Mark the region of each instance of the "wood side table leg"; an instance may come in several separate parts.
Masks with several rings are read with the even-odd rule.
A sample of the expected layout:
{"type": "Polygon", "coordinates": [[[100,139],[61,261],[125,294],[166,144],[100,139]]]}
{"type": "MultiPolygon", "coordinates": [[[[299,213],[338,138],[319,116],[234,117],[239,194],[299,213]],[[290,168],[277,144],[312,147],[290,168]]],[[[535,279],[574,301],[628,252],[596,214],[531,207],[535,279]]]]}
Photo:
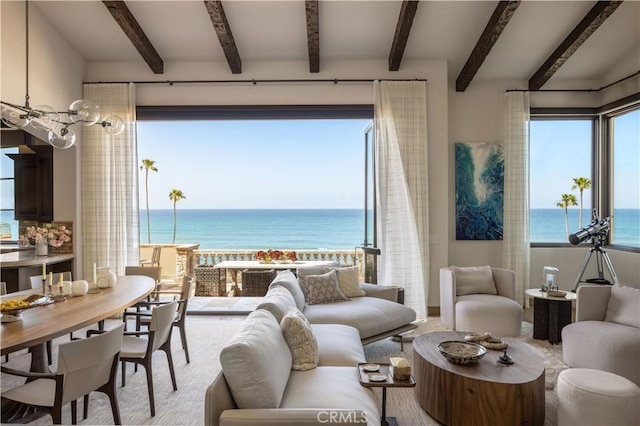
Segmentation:
{"type": "Polygon", "coordinates": [[[533,336],[534,339],[538,339],[545,340],[549,338],[549,301],[545,299],[538,298],[534,298],[534,313],[533,336]]]}
{"type": "Polygon", "coordinates": [[[549,301],[549,331],[548,339],[550,343],[559,343],[562,339],[561,333],[563,328],[571,322],[571,302],[559,301],[549,301]]]}

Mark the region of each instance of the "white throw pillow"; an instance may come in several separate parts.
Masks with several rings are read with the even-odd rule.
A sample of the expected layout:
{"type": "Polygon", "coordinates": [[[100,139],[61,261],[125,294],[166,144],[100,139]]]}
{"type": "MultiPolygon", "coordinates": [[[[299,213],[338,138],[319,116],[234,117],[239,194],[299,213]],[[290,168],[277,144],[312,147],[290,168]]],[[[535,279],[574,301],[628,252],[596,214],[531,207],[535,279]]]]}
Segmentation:
{"type": "Polygon", "coordinates": [[[319,360],[318,344],[312,328],[309,322],[306,318],[299,310],[295,308],[286,313],[281,322],[282,333],[290,349],[292,360],[292,370],[305,371],[317,367],[319,360]]]}
{"type": "Polygon", "coordinates": [[[276,277],[272,282],[269,287],[270,289],[276,286],[280,286],[283,287],[289,291],[295,300],[296,306],[300,311],[304,310],[305,302],[305,297],[300,287],[298,280],[294,274],[289,270],[283,270],[278,273],[276,277]]]}
{"type": "Polygon", "coordinates": [[[334,268],[336,272],[339,285],[342,291],[348,298],[355,297],[361,297],[366,295],[365,291],[360,287],[359,281],[359,271],[358,266],[352,266],[350,267],[334,268]]]}
{"type": "Polygon", "coordinates": [[[220,361],[224,375],[238,408],[279,408],[291,370],[291,354],[280,327],[272,314],[264,310],[255,310],[243,322],[238,333],[233,336],[223,348],[220,354],[220,361]]]}
{"type": "Polygon", "coordinates": [[[297,307],[294,299],[290,292],[285,288],[281,286],[275,286],[269,289],[267,293],[264,297],[261,303],[256,306],[256,309],[264,309],[272,313],[279,324],[283,317],[283,316],[292,309],[297,307]]]}
{"type": "Polygon", "coordinates": [[[451,266],[451,270],[454,272],[456,287],[456,295],[460,296],[472,294],[491,294],[496,295],[497,291],[490,266],[464,267],[451,266]]]}
{"type": "Polygon", "coordinates": [[[309,305],[348,301],[349,300],[346,295],[342,292],[337,279],[337,275],[335,270],[331,270],[331,271],[321,275],[313,275],[305,276],[304,280],[308,288],[309,295],[308,302],[309,305]]]}
{"type": "Polygon", "coordinates": [[[616,284],[611,287],[611,292],[606,312],[605,321],[626,325],[638,328],[640,328],[640,289],[630,287],[616,284]]]}

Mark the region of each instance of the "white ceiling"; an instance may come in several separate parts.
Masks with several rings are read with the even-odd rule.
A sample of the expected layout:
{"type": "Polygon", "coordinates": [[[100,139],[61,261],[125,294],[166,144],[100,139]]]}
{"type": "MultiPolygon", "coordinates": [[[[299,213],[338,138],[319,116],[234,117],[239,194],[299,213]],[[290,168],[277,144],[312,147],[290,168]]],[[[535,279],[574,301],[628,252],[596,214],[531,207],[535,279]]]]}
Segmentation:
{"type": "MultiPolygon", "coordinates": [[[[528,80],[592,7],[595,1],[531,1],[522,2],[476,75],[477,80],[509,79],[528,80]]],[[[222,3],[242,62],[284,60],[308,60],[304,1],[252,1],[228,0],[222,3]]],[[[332,59],[388,59],[401,5],[400,1],[321,1],[319,5],[320,69],[332,59]]],[[[497,1],[420,1],[404,54],[403,59],[448,59],[450,79],[455,80],[469,56],[497,5],[497,1]]],[[[127,5],[165,63],[185,61],[226,61],[212,24],[202,1],[128,1],[127,5]]],[[[126,62],[143,60],[101,1],[33,1],[31,2],[89,62],[126,62]]],[[[626,0],[555,74],[552,79],[598,80],[602,81],[618,64],[630,62],[629,57],[637,57],[634,73],[640,68],[640,0],[626,0]]]]}

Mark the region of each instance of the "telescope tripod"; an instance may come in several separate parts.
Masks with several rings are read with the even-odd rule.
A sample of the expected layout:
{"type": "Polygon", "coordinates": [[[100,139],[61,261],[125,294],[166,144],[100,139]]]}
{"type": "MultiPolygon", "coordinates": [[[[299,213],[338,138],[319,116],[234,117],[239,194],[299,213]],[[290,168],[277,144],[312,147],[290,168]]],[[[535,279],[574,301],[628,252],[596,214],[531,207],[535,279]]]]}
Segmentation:
{"type": "Polygon", "coordinates": [[[586,255],[581,267],[580,272],[574,284],[572,291],[575,293],[578,287],[581,282],[587,266],[591,257],[595,252],[596,256],[597,268],[598,274],[598,278],[594,278],[585,280],[586,283],[607,284],[612,284],[609,280],[605,279],[604,274],[603,265],[606,266],[610,275],[613,280],[613,284],[618,283],[619,281],[607,252],[602,247],[600,241],[596,241],[593,246],[586,255]]]}

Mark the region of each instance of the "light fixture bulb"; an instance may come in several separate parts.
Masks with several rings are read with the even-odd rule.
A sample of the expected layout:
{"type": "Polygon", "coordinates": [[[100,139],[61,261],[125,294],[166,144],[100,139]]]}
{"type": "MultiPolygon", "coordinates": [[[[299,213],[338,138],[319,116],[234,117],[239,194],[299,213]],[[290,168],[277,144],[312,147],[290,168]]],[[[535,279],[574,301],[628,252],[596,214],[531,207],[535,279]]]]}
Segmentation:
{"type": "Polygon", "coordinates": [[[100,109],[98,105],[91,101],[82,99],[73,102],[69,107],[68,111],[70,120],[75,123],[85,126],[89,126],[97,123],[100,118],[100,109]]]}
{"type": "Polygon", "coordinates": [[[52,129],[56,129],[59,125],[60,121],[60,117],[58,113],[51,107],[47,105],[40,105],[35,107],[29,112],[29,116],[31,119],[30,123],[34,128],[47,131],[52,129]]]}
{"type": "Polygon", "coordinates": [[[2,121],[9,127],[19,129],[24,127],[30,123],[29,114],[17,108],[3,105],[1,112],[2,121]]]}
{"type": "Polygon", "coordinates": [[[105,132],[111,135],[117,135],[122,133],[125,129],[125,124],[123,119],[116,115],[110,115],[105,117],[102,123],[102,126],[105,132]]]}
{"type": "Polygon", "coordinates": [[[50,130],[48,133],[48,142],[54,147],[60,149],[67,149],[75,144],[75,134],[72,130],[67,127],[63,127],[58,130],[50,130]]]}

